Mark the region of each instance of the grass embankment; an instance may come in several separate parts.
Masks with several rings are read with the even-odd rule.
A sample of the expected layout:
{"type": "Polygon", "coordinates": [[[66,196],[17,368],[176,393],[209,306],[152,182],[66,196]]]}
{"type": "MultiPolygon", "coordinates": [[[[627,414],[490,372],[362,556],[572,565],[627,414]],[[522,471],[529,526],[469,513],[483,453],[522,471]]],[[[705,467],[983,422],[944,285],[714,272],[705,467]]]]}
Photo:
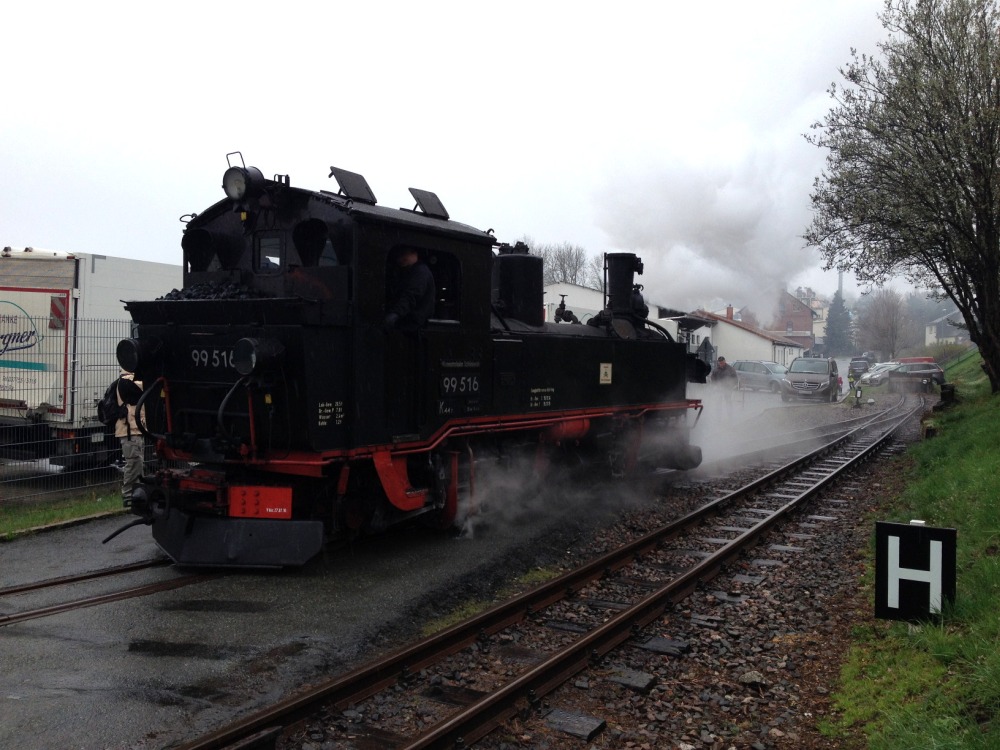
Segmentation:
{"type": "Polygon", "coordinates": [[[124,511],[119,493],[109,493],[102,496],[91,495],[84,497],[20,505],[8,505],[0,510],[0,541],[5,541],[39,528],[61,524],[78,522],[95,516],[124,511]]]}
{"type": "MultiPolygon", "coordinates": [[[[824,728],[833,737],[861,727],[871,749],[972,749],[1000,748],[1000,523],[997,503],[1000,492],[1000,437],[1000,397],[990,396],[988,382],[981,370],[977,354],[947,369],[948,381],[956,384],[959,403],[932,416],[936,436],[921,442],[899,459],[899,470],[907,476],[906,489],[879,512],[878,520],[908,523],[912,519],[921,519],[931,526],[957,529],[957,598],[939,622],[913,626],[904,623],[872,620],[855,628],[854,640],[835,699],[840,716],[824,728]]],[[[870,572],[865,583],[868,602],[873,609],[873,576],[870,572]]],[[[868,568],[875,566],[873,544],[868,568]]]]}

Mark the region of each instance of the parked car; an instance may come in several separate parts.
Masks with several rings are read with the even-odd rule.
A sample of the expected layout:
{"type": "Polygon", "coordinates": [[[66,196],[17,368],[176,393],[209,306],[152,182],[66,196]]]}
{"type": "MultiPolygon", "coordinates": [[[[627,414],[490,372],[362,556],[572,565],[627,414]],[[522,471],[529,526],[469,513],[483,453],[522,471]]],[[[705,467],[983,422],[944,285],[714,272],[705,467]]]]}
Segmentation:
{"type": "Polygon", "coordinates": [[[896,385],[907,382],[909,389],[913,389],[917,385],[934,383],[941,387],[946,381],[943,369],[935,363],[918,362],[920,363],[903,363],[886,371],[890,390],[901,390],[907,386],[896,385]]]}
{"type": "Polygon", "coordinates": [[[860,379],[862,375],[870,369],[871,364],[867,358],[863,357],[855,357],[850,360],[848,367],[848,378],[856,382],[860,379]]]}
{"type": "Polygon", "coordinates": [[[839,375],[836,361],[832,358],[824,359],[805,357],[798,357],[791,362],[781,384],[782,401],[789,401],[797,397],[822,399],[834,402],[839,398],[839,375]]]}
{"type": "Polygon", "coordinates": [[[773,361],[757,360],[739,360],[734,362],[732,366],[737,372],[739,388],[753,390],[768,390],[776,394],[781,391],[781,382],[788,368],[773,361]]]}
{"type": "Polygon", "coordinates": [[[866,372],[861,375],[859,382],[862,387],[873,386],[878,386],[886,382],[887,378],[887,372],[901,364],[898,362],[893,361],[889,362],[878,363],[874,365],[866,372]]]}

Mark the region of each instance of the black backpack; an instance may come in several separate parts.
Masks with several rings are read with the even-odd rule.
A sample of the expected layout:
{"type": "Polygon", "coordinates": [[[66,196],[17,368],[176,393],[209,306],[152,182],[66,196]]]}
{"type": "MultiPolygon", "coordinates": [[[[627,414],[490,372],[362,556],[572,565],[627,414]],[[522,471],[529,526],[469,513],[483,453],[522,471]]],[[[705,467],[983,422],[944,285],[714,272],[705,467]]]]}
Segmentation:
{"type": "Polygon", "coordinates": [[[118,388],[122,378],[116,378],[107,388],[103,396],[97,404],[97,410],[98,420],[105,426],[113,426],[121,419],[127,415],[127,406],[123,403],[119,405],[118,392],[118,388]]]}

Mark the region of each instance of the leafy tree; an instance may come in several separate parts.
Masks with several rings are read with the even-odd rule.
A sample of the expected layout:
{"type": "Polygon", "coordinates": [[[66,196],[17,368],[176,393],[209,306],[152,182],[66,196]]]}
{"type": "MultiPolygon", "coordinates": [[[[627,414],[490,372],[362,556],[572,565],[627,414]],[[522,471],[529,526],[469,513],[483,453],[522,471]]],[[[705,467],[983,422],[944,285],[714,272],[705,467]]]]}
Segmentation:
{"type": "Polygon", "coordinates": [[[845,85],[830,88],[835,104],[808,139],[828,152],[824,173],[813,183],[813,220],[803,237],[822,252],[826,268],[851,269],[860,281],[877,286],[899,272],[917,287],[938,289],[956,305],[982,355],[994,395],[1000,392],[1000,14],[994,0],[887,0],[879,19],[890,36],[879,45],[881,57],[852,54],[852,61],[840,70],[845,85]]]}
{"type": "Polygon", "coordinates": [[[853,353],[853,348],[851,330],[851,316],[843,300],[840,289],[835,292],[827,314],[826,329],[824,341],[827,351],[830,356],[844,355],[853,353]]]}

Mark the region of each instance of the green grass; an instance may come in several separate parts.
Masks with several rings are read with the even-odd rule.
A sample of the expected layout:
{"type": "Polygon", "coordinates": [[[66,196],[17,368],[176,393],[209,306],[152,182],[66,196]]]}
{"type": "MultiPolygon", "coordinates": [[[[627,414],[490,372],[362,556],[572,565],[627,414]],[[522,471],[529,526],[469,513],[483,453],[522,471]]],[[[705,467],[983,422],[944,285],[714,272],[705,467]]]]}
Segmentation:
{"type": "MultiPolygon", "coordinates": [[[[954,750],[1000,748],[1000,542],[1000,511],[997,504],[1000,464],[997,453],[1000,398],[992,396],[976,355],[954,364],[946,373],[957,388],[959,405],[934,413],[937,435],[913,447],[898,463],[908,479],[907,489],[887,507],[880,510],[879,520],[906,522],[917,517],[930,525],[958,529],[956,602],[937,623],[916,626],[888,621],[871,621],[858,627],[835,699],[838,717],[824,725],[824,732],[836,737],[857,729],[864,732],[870,749],[879,750],[946,748],[954,750]]],[[[871,571],[862,582],[873,608],[871,571]]]]}
{"type": "Polygon", "coordinates": [[[119,493],[111,493],[101,496],[93,495],[47,503],[0,506],[0,541],[5,541],[24,534],[40,527],[75,521],[95,515],[124,511],[119,493]]]}

